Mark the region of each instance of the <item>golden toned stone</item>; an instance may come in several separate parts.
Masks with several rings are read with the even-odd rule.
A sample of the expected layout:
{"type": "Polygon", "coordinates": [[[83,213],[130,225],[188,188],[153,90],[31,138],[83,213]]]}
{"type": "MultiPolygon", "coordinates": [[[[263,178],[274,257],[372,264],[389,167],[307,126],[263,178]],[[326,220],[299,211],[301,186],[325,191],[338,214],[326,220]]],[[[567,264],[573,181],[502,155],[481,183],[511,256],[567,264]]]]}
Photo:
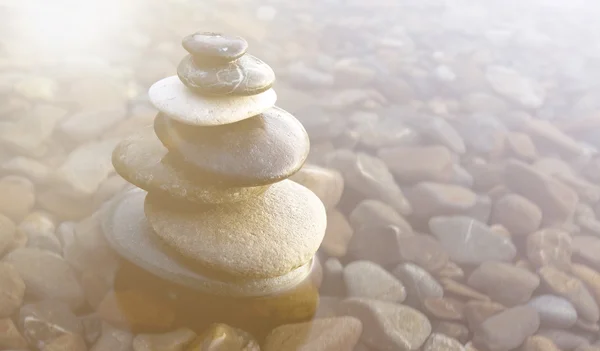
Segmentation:
{"type": "Polygon", "coordinates": [[[284,325],[276,328],[267,336],[264,347],[264,351],[280,351],[284,350],[307,351],[352,351],[358,340],[362,332],[362,322],[355,317],[345,316],[340,317],[317,319],[308,322],[284,325]]]}
{"type": "Polygon", "coordinates": [[[153,128],[149,127],[138,134],[129,137],[118,144],[113,153],[112,161],[115,169],[121,176],[131,183],[145,190],[175,198],[202,204],[207,203],[215,204],[236,202],[246,200],[264,192],[267,188],[266,186],[250,187],[219,187],[213,184],[208,184],[202,179],[187,173],[175,167],[167,154],[167,150],[153,132],[153,128]]]}
{"type": "Polygon", "coordinates": [[[289,179],[301,184],[315,193],[323,203],[327,211],[333,209],[340,201],[344,188],[344,179],[342,175],[339,171],[310,164],[305,164],[296,174],[292,175],[289,179]]]}
{"type": "Polygon", "coordinates": [[[274,277],[285,274],[308,263],[312,258],[322,241],[326,226],[326,215],[324,207],[316,195],[306,188],[292,181],[284,180],[270,186],[265,193],[252,201],[235,204],[226,204],[202,208],[170,202],[155,194],[149,193],[146,197],[144,211],[149,222],[159,237],[169,246],[185,257],[208,268],[227,273],[234,276],[251,277],[274,277]]]}

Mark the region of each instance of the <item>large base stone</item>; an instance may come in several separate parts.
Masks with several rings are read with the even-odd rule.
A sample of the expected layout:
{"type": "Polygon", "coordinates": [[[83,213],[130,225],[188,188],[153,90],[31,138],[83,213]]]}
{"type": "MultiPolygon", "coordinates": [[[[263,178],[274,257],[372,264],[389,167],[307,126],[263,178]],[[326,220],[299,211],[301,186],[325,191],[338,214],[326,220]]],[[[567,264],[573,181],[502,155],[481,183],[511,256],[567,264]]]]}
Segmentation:
{"type": "Polygon", "coordinates": [[[140,189],[132,189],[117,196],[104,210],[103,230],[108,241],[115,251],[128,260],[157,276],[174,283],[186,286],[192,289],[206,293],[238,297],[261,296],[279,293],[295,286],[306,279],[314,266],[319,264],[314,260],[282,276],[273,278],[243,279],[218,276],[212,272],[199,272],[197,268],[186,265],[180,257],[173,253],[173,249],[166,246],[152,229],[144,215],[144,200],[146,196],[146,192],[140,189]]]}
{"type": "MultiPolygon", "coordinates": [[[[174,318],[168,329],[172,330],[181,327],[187,327],[199,333],[203,332],[212,322],[225,323],[249,332],[260,340],[272,329],[281,325],[308,321],[314,316],[318,303],[318,282],[320,274],[316,268],[311,276],[292,289],[281,293],[261,297],[247,298],[236,298],[202,293],[159,278],[128,262],[124,262],[116,274],[115,283],[115,296],[118,306],[125,321],[130,320],[133,324],[146,316],[148,312],[139,310],[136,305],[128,303],[127,296],[131,296],[137,292],[141,295],[152,295],[153,301],[160,302],[161,306],[174,312],[174,318]]],[[[138,333],[158,331],[133,328],[134,332],[138,333]]]]}

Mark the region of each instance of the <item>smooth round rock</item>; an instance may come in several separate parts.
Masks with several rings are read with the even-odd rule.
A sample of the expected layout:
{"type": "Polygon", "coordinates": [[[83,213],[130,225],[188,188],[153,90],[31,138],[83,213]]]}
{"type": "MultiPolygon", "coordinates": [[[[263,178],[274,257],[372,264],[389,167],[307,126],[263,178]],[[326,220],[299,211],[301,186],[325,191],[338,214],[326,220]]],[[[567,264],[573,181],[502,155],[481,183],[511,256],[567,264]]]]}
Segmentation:
{"type": "Polygon", "coordinates": [[[527,337],[531,336],[538,330],[540,322],[538,314],[534,308],[525,305],[511,308],[497,314],[489,318],[485,321],[475,330],[473,338],[475,345],[490,351],[498,351],[511,350],[516,348],[524,342],[527,337]]]}
{"type": "Polygon", "coordinates": [[[259,114],[274,106],[278,96],[272,88],[261,93],[249,96],[203,96],[196,94],[182,83],[176,75],[163,79],[153,84],[149,90],[149,98],[151,102],[159,111],[180,122],[186,124],[201,126],[213,126],[233,123],[259,114]]]}
{"type": "Polygon", "coordinates": [[[168,151],[154,134],[151,127],[145,130],[126,139],[117,145],[113,153],[112,161],[116,171],[129,182],[145,190],[165,195],[174,198],[199,203],[217,204],[222,203],[231,203],[246,200],[267,190],[265,186],[253,187],[224,187],[209,183],[201,177],[190,172],[185,172],[179,169],[167,155],[168,151]]]}
{"type": "Polygon", "coordinates": [[[341,302],[339,306],[340,313],[344,315],[349,315],[360,319],[363,324],[363,333],[361,338],[369,347],[379,350],[417,350],[423,345],[431,333],[432,327],[428,318],[419,311],[410,307],[399,304],[369,299],[355,298],[350,298],[341,302]]]}
{"type": "Polygon", "coordinates": [[[355,297],[370,298],[382,301],[401,302],[406,298],[406,290],[403,284],[391,274],[382,267],[372,262],[359,260],[351,263],[344,267],[343,275],[346,287],[348,297],[355,297]]]}
{"type": "Polygon", "coordinates": [[[326,227],[326,213],[323,205],[316,195],[306,188],[290,180],[284,180],[270,186],[263,195],[257,197],[252,201],[206,207],[196,207],[169,203],[161,197],[149,192],[145,202],[145,212],[149,222],[159,236],[169,246],[185,257],[205,267],[237,276],[248,277],[273,277],[285,274],[308,263],[322,242],[326,227]]]}
{"type": "Polygon", "coordinates": [[[450,259],[460,264],[479,264],[486,261],[512,261],[516,255],[516,249],[510,238],[494,233],[488,226],[481,222],[466,216],[439,216],[432,218],[429,222],[429,226],[431,231],[438,239],[443,247],[448,252],[450,259]]]}
{"type": "Polygon", "coordinates": [[[271,88],[275,80],[275,74],[271,67],[259,59],[249,54],[245,54],[237,60],[225,63],[221,65],[206,65],[191,55],[186,56],[179,64],[177,70],[178,77],[188,88],[197,93],[202,95],[219,96],[249,96],[259,94],[271,88]]]}
{"type": "Polygon", "coordinates": [[[540,284],[540,280],[538,276],[525,269],[516,267],[509,263],[488,261],[483,263],[471,273],[468,279],[468,285],[484,293],[489,296],[494,300],[507,306],[513,306],[519,304],[524,303],[530,299],[533,292],[540,284]]]}
{"type": "Polygon", "coordinates": [[[299,121],[286,111],[277,107],[273,107],[259,115],[234,123],[221,126],[205,127],[194,127],[177,122],[160,113],[156,118],[154,126],[157,136],[168,149],[182,159],[191,168],[206,173],[206,178],[235,186],[252,186],[270,184],[289,177],[300,169],[307,158],[310,146],[308,135],[299,121]]]}
{"type": "Polygon", "coordinates": [[[199,61],[209,63],[229,62],[237,59],[245,54],[248,47],[248,43],[244,38],[237,36],[229,36],[218,33],[206,32],[197,32],[183,38],[182,43],[183,48],[196,58],[199,61]]]}
{"type": "Polygon", "coordinates": [[[546,266],[538,269],[538,274],[548,288],[558,295],[565,298],[571,302],[578,314],[578,317],[582,318],[589,322],[596,323],[600,318],[599,308],[597,303],[583,282],[576,278],[551,266],[546,266]]]}
{"type": "Polygon", "coordinates": [[[169,255],[165,249],[164,245],[150,226],[144,214],[144,200],[147,193],[139,189],[133,189],[115,198],[104,214],[103,230],[109,243],[114,250],[126,259],[157,276],[166,280],[192,288],[199,291],[215,294],[231,296],[258,296],[277,292],[296,285],[306,278],[311,270],[312,262],[302,266],[285,275],[274,278],[246,280],[220,280],[200,274],[178,260],[169,255]]]}
{"type": "Polygon", "coordinates": [[[540,295],[530,300],[528,304],[537,310],[540,317],[540,321],[542,326],[553,328],[562,328],[566,329],[571,327],[576,323],[578,315],[574,307],[568,300],[558,296],[552,295],[540,295]]]}

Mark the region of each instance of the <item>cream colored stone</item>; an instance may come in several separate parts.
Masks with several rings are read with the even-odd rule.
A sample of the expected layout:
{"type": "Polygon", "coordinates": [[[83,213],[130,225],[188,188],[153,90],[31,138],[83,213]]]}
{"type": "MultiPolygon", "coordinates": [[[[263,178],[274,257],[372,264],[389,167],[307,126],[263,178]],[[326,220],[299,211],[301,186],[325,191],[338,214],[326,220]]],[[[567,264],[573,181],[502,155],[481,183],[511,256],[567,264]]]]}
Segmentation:
{"type": "Polygon", "coordinates": [[[259,94],[248,96],[239,96],[207,97],[196,94],[186,87],[176,75],[163,79],[152,85],[148,93],[151,102],[161,112],[182,123],[200,126],[213,126],[233,123],[259,114],[274,106],[277,98],[275,91],[271,89],[259,94]]]}
{"type": "Polygon", "coordinates": [[[159,236],[167,244],[186,257],[206,267],[238,276],[251,277],[275,277],[289,272],[308,263],[316,252],[323,239],[326,227],[326,213],[323,205],[316,195],[306,188],[292,181],[284,180],[270,186],[264,194],[252,200],[235,204],[226,204],[202,208],[191,206],[174,206],[159,195],[149,193],[145,201],[145,212],[149,222],[159,236]]]}
{"type": "Polygon", "coordinates": [[[290,179],[308,188],[318,196],[327,210],[333,209],[340,201],[344,188],[344,180],[342,174],[336,170],[332,169],[329,169],[309,164],[305,164],[297,173],[290,177],[290,179]]]}
{"type": "Polygon", "coordinates": [[[230,203],[245,200],[264,192],[267,187],[263,186],[238,188],[218,188],[203,181],[202,177],[194,177],[190,174],[184,173],[173,166],[166,156],[168,151],[154,134],[152,127],[148,127],[140,133],[132,136],[121,142],[115,149],[113,153],[113,164],[117,172],[128,181],[139,187],[148,191],[165,194],[170,197],[198,203],[230,203]]]}
{"type": "Polygon", "coordinates": [[[103,231],[111,247],[119,254],[131,262],[164,279],[190,287],[196,290],[213,294],[231,296],[261,296],[277,293],[295,286],[306,279],[315,264],[315,260],[284,275],[273,278],[267,278],[247,280],[233,279],[219,279],[213,276],[204,276],[181,262],[165,251],[164,244],[152,229],[145,217],[143,208],[146,192],[139,189],[133,189],[116,197],[110,204],[103,216],[104,220],[102,226],[103,231]]]}

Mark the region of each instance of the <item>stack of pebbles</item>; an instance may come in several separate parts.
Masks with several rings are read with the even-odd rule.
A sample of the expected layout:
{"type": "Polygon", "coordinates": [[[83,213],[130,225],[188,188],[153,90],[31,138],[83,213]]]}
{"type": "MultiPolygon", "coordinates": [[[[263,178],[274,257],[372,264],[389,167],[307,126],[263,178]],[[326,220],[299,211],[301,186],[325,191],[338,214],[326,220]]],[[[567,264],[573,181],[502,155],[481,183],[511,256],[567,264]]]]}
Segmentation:
{"type": "MultiPolygon", "coordinates": [[[[326,225],[325,209],[319,198],[306,188],[287,179],[301,168],[309,152],[309,141],[305,129],[291,114],[275,106],[276,94],[272,88],[275,78],[273,70],[259,59],[246,53],[247,43],[243,38],[209,33],[196,33],[183,39],[183,46],[190,54],[179,63],[178,75],[158,81],[149,90],[150,100],[159,111],[153,126],[121,142],[113,152],[113,164],[119,174],[137,187],[117,196],[105,209],[103,230],[111,246],[125,259],[115,281],[115,290],[141,290],[165,297],[175,306],[179,323],[201,329],[209,322],[226,322],[254,331],[260,325],[270,329],[273,325],[308,319],[315,312],[320,274],[315,254],[323,238],[326,225]]],[[[124,301],[120,306],[129,318],[140,318],[136,311],[124,301]]]]}

